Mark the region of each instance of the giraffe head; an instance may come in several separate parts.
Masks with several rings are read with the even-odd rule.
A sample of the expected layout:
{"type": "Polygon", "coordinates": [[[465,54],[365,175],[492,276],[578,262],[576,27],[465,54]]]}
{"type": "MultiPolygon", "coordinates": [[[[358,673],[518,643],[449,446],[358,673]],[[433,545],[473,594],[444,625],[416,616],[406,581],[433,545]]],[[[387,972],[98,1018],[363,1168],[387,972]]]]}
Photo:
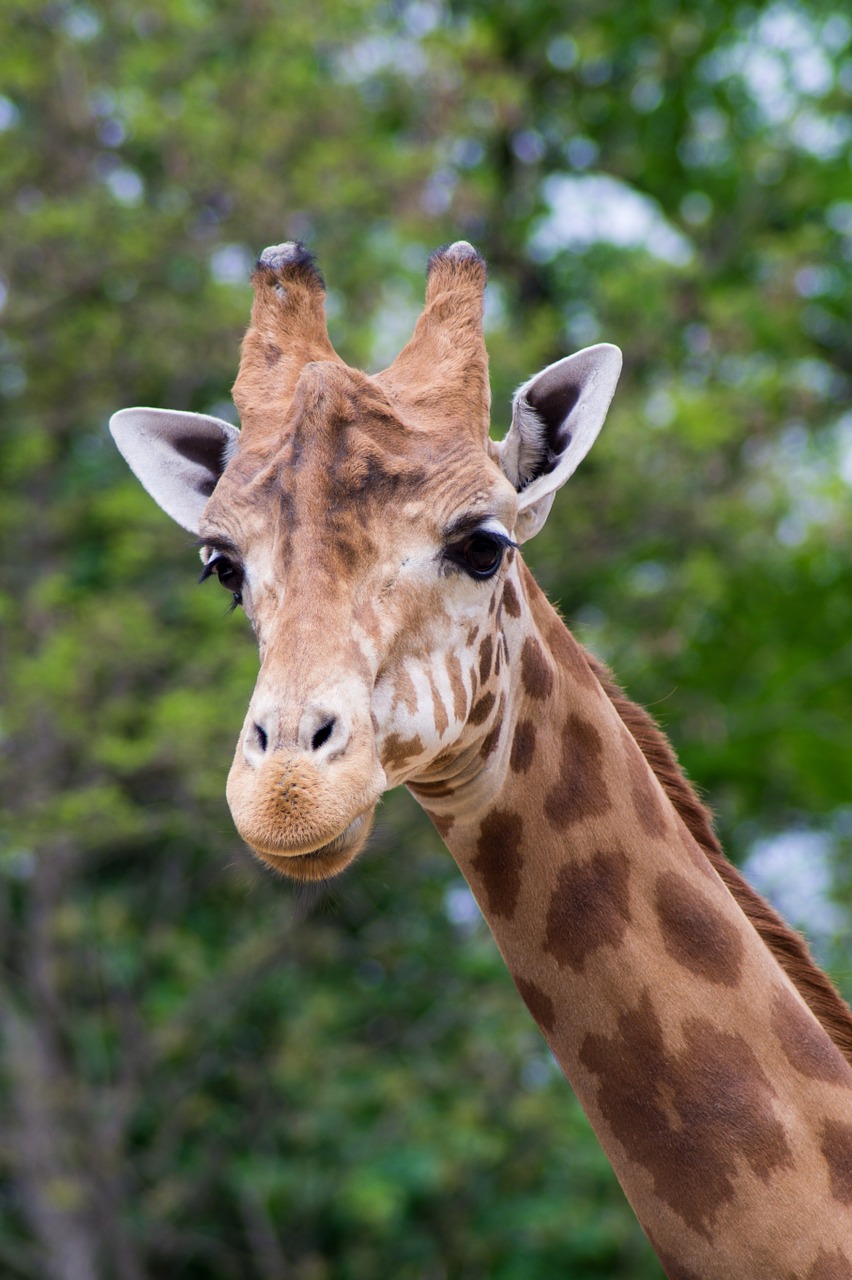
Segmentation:
{"type": "Polygon", "coordinates": [[[377,801],[385,790],[400,783],[464,775],[479,767],[482,743],[504,711],[512,677],[496,643],[503,597],[519,607],[517,546],[540,529],[555,495],[593,444],[613,395],[621,364],[618,348],[600,344],[551,365],[516,392],[511,429],[500,445],[489,440],[490,391],[481,319],[486,265],[471,246],[462,241],[432,255],[424,307],[411,340],[388,369],[372,377],[346,366],[331,347],[324,320],[324,282],[305,248],[291,243],[265,250],[253,274],[254,304],[233,394],[243,430],[204,415],[149,409],[123,409],[110,422],[117,445],[141,482],[169,515],[200,537],[204,578],[215,576],[251,618],[262,661],[230,773],[226,794],[239,832],[262,859],[295,879],[322,879],[337,873],[364,847],[377,801]]]}

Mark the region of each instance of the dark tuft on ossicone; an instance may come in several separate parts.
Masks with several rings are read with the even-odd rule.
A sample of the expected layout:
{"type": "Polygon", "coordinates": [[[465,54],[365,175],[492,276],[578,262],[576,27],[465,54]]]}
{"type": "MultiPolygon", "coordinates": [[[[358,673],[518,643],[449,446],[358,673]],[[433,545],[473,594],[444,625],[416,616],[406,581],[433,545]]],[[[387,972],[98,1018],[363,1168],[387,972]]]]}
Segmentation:
{"type": "Polygon", "coordinates": [[[487,273],[487,265],[485,260],[468,241],[458,241],[441,247],[433,251],[428,260],[427,272],[431,273],[435,267],[444,263],[449,263],[467,266],[475,264],[487,273]]]}
{"type": "Polygon", "coordinates": [[[301,241],[291,241],[265,248],[256,261],[254,275],[273,275],[276,279],[300,280],[307,284],[318,284],[325,290],[325,282],[314,255],[301,241]]]}

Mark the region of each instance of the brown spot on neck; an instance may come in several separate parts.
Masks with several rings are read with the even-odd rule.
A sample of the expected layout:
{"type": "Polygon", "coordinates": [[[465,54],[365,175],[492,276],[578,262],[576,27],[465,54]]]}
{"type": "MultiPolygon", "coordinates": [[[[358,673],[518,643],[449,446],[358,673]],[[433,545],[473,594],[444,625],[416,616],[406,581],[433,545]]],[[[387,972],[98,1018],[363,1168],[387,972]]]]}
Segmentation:
{"type": "Polygon", "coordinates": [[[495,724],[483,740],[480,752],[481,757],[484,761],[492,754],[498,744],[502,728],[502,720],[505,709],[506,695],[502,693],[495,720],[495,724]]]}
{"type": "Polygon", "coordinates": [[[657,787],[650,767],[630,735],[625,735],[626,754],[633,806],[640,825],[645,833],[652,837],[661,839],[667,837],[670,831],[670,822],[657,787]]]}
{"type": "Polygon", "coordinates": [[[486,635],[481,642],[479,652],[479,674],[480,684],[484,684],[487,680],[491,673],[493,648],[493,641],[491,635],[486,635]]]}
{"type": "Polygon", "coordinates": [[[679,964],[694,974],[712,983],[733,987],[740,981],[743,952],[743,942],[735,926],[710,897],[697,889],[687,877],[675,872],[664,872],[656,880],[656,908],[666,952],[679,964]]]}
{"type": "Polygon", "coordinates": [[[788,1060],[801,1075],[831,1083],[852,1086],[852,1070],[839,1050],[811,1012],[786,988],[779,987],[774,998],[772,1013],[772,1027],[788,1060]]]}
{"type": "Polygon", "coordinates": [[[536,743],[536,727],[530,719],[520,719],[515,728],[510,758],[510,769],[516,773],[526,773],[530,767],[534,756],[536,743]]]}
{"type": "Polygon", "coordinates": [[[442,839],[446,840],[454,824],[455,820],[454,815],[442,815],[428,809],[424,809],[424,811],[432,822],[442,839]]]}
{"type": "Polygon", "coordinates": [[[501,603],[508,616],[515,618],[519,618],[521,614],[520,602],[514,586],[511,580],[507,578],[503,586],[502,599],[501,603]]]}
{"type": "Polygon", "coordinates": [[[566,674],[575,682],[591,691],[600,688],[599,682],[591,668],[589,656],[573,636],[552,606],[548,605],[547,613],[542,618],[536,613],[536,621],[547,644],[552,657],[561,672],[566,674]]]}
{"type": "Polygon", "coordinates": [[[544,805],[545,814],[554,827],[563,828],[591,816],[601,816],[609,811],[611,803],[606,783],[603,776],[603,742],[600,734],[594,724],[572,713],[568,718],[562,732],[562,750],[559,780],[546,795],[544,805]]]}
{"type": "Polygon", "coordinates": [[[833,1198],[843,1205],[852,1205],[852,1125],[836,1121],[828,1120],[823,1124],[821,1150],[827,1164],[830,1188],[833,1198]]]}
{"type": "Polygon", "coordinates": [[[794,1167],[784,1128],[773,1109],[774,1090],[754,1052],[742,1037],[720,1031],[704,1018],[689,1018],[683,1025],[684,1048],[678,1053],[668,1049],[650,994],[646,992],[637,1006],[620,1014],[614,1036],[587,1035],[580,1049],[580,1063],[598,1079],[597,1106],[628,1159],[647,1169],[653,1177],[655,1194],[690,1227],[710,1240],[719,1209],[736,1198],[738,1163],[743,1162],[764,1182],[778,1169],[794,1167]]]}
{"type": "Polygon", "coordinates": [[[807,1276],[805,1280],[852,1280],[852,1263],[847,1255],[839,1249],[829,1252],[821,1250],[807,1276]]]}
{"type": "MultiPolygon", "coordinates": [[[[805,942],[751,886],[725,856],[714,833],[709,812],[700,802],[680,767],[670,743],[646,710],[630,700],[614,682],[608,669],[590,654],[585,653],[587,664],[633,737],[685,826],[754,928],[847,1060],[852,1065],[852,1013],[827,976],[816,964],[805,942]]],[[[527,592],[536,591],[544,605],[549,607],[534,582],[526,587],[527,592]]]]}
{"type": "Polygon", "coordinates": [[[556,1022],[556,1015],[553,1003],[549,996],[534,982],[516,975],[511,974],[516,986],[529,1011],[535,1020],[545,1033],[550,1033],[554,1030],[556,1022]]]}
{"type": "Polygon", "coordinates": [[[528,696],[537,700],[546,699],[552,691],[554,682],[553,673],[540,643],[534,636],[526,636],[521,653],[521,674],[523,687],[528,696]]]}
{"type": "Polygon", "coordinates": [[[589,954],[603,947],[620,947],[630,918],[629,897],[630,865],[626,855],[620,848],[595,853],[587,862],[579,865],[572,862],[562,867],[549,905],[544,947],[560,964],[581,972],[589,954]]]}
{"type": "Polygon", "coordinates": [[[496,700],[494,694],[490,692],[486,692],[474,705],[471,710],[468,717],[468,722],[473,725],[478,725],[484,723],[494,706],[496,700]]]}
{"type": "Polygon", "coordinates": [[[520,815],[508,810],[495,809],[482,821],[477,846],[477,854],[472,863],[473,869],[481,879],[490,914],[509,919],[514,915],[521,887],[521,875],[524,859],[521,843],[523,834],[523,822],[520,815]]]}

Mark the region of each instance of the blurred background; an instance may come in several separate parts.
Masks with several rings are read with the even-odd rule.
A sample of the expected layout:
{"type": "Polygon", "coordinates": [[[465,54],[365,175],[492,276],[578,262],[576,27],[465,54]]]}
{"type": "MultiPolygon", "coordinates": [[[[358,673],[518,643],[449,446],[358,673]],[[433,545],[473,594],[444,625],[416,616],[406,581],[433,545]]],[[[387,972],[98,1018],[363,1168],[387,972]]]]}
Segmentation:
{"type": "Polygon", "coordinates": [[[347,361],[375,371],[403,346],[421,306],[428,252],[455,238],[470,238],[490,261],[487,318],[497,435],[508,425],[511,389],[545,364],[600,339],[623,347],[626,367],[606,429],[527,557],[579,636],[660,719],[711,806],[728,851],[808,936],[848,997],[852,992],[852,651],[850,274],[852,270],[852,22],[840,0],[780,0],[771,4],[514,0],[94,0],[88,4],[2,0],[0,54],[0,446],[2,777],[4,807],[0,846],[0,1275],[15,1280],[537,1280],[551,1276],[651,1280],[662,1275],[591,1132],[520,1001],[454,864],[406,792],[387,799],[369,853],[310,905],[252,863],[229,822],[223,785],[257,667],[246,620],[223,616],[222,592],[196,587],[197,551],[133,480],[107,436],[108,415],[127,404],[167,405],[234,418],[229,393],[250,308],[249,269],[262,247],[291,237],[308,241],[328,278],[331,338],[347,361]]]}

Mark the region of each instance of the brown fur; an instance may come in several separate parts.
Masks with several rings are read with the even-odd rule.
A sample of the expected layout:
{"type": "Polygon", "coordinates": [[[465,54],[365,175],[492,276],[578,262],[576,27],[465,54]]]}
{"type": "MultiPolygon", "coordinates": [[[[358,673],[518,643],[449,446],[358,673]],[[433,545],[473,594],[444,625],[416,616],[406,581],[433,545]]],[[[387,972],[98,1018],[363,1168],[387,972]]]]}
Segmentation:
{"type": "Polygon", "coordinates": [[[443,433],[463,434],[485,443],[490,425],[490,391],[487,354],[482,335],[483,296],[487,273],[485,261],[468,247],[460,256],[452,247],[437,251],[430,259],[424,310],[418,320],[412,338],[387,370],[376,375],[375,380],[389,394],[404,416],[428,429],[433,425],[443,433]]]}
{"type": "Polygon", "coordinates": [[[244,436],[240,446],[245,448],[246,438],[278,440],[300,375],[306,363],[313,361],[329,361],[342,364],[332,346],[327,333],[324,307],[325,285],[308,252],[301,246],[295,246],[293,256],[274,268],[259,261],[252,276],[254,291],[251,325],[244,338],[239,374],[233,389],[233,397],[239,412],[244,436]]]}
{"type": "Polygon", "coordinates": [[[604,664],[587,653],[589,664],[624,723],[633,736],[678,813],[745,915],[845,1058],[852,1064],[852,1012],[827,976],[816,964],[803,937],[792,929],[745,879],[740,872],[726,857],[714,832],[709,811],[702,805],[679,765],[672,747],[649,713],[626,697],[604,664]]]}

